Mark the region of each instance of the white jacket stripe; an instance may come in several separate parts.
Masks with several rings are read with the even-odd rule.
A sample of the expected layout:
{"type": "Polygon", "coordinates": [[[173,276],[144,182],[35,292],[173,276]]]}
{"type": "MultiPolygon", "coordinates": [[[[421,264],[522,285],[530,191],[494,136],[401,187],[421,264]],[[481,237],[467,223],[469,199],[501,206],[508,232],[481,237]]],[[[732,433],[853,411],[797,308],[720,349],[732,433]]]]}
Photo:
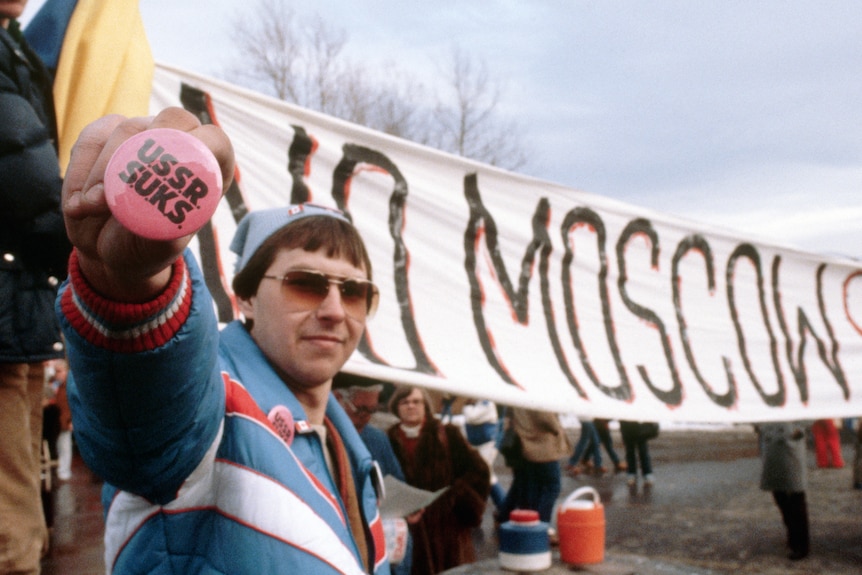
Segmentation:
{"type": "Polygon", "coordinates": [[[223,427],[201,463],[184,484],[175,500],[164,506],[154,504],[140,497],[120,491],[111,505],[106,524],[106,546],[105,557],[108,573],[125,545],[152,516],[158,513],[172,514],[203,509],[207,509],[286,543],[322,560],[346,575],[361,575],[365,572],[352,553],[319,515],[290,489],[255,471],[227,462],[214,459],[221,437],[223,427]]]}

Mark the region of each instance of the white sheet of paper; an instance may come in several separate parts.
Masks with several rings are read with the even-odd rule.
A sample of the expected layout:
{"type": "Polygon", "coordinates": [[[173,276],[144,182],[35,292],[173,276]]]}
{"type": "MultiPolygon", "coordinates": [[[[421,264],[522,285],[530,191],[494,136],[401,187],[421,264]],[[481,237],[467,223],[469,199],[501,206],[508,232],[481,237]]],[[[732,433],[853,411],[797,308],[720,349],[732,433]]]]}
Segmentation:
{"type": "Polygon", "coordinates": [[[390,475],[386,475],[383,480],[385,495],[380,507],[381,518],[405,517],[428,506],[447,490],[448,486],[432,492],[411,486],[390,475]]]}

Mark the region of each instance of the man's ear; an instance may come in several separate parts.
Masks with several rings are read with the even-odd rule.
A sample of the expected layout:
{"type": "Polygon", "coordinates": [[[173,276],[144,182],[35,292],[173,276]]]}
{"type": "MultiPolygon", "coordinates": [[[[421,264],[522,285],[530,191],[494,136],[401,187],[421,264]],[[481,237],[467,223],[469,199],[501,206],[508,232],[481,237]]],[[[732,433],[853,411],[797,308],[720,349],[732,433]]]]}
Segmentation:
{"type": "Polygon", "coordinates": [[[251,296],[253,297],[247,299],[239,297],[237,299],[239,309],[243,316],[247,320],[254,320],[254,310],[252,300],[255,296],[251,296]]]}

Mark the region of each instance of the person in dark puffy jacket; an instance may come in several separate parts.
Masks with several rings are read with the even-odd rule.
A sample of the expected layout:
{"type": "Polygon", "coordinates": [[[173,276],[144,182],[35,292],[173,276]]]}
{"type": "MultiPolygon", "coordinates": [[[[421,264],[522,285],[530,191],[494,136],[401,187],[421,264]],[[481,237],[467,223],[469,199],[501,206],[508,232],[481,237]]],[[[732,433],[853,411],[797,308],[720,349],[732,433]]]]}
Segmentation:
{"type": "Polygon", "coordinates": [[[44,361],[64,356],[64,349],[53,305],[59,283],[64,277],[70,249],[60,211],[61,178],[56,147],[56,134],[50,75],[24,39],[17,21],[26,6],[26,0],[0,2],[0,573],[38,573],[41,554],[47,543],[47,534],[41,504],[39,479],[44,361]]]}

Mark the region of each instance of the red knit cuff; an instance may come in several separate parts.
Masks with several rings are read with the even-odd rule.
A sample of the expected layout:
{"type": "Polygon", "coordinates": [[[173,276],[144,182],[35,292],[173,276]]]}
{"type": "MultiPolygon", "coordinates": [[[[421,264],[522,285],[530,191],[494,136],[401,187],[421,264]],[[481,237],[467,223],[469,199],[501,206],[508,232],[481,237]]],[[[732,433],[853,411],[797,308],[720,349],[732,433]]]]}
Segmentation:
{"type": "Polygon", "coordinates": [[[151,301],[137,304],[117,302],[105,298],[93,290],[80,270],[77,250],[73,250],[69,263],[69,285],[61,297],[61,311],[74,330],[88,342],[98,347],[121,353],[135,353],[155,349],[165,344],[180,330],[190,313],[192,298],[191,280],[184,258],[178,258],[172,266],[169,284],[159,296],[151,301]]]}

